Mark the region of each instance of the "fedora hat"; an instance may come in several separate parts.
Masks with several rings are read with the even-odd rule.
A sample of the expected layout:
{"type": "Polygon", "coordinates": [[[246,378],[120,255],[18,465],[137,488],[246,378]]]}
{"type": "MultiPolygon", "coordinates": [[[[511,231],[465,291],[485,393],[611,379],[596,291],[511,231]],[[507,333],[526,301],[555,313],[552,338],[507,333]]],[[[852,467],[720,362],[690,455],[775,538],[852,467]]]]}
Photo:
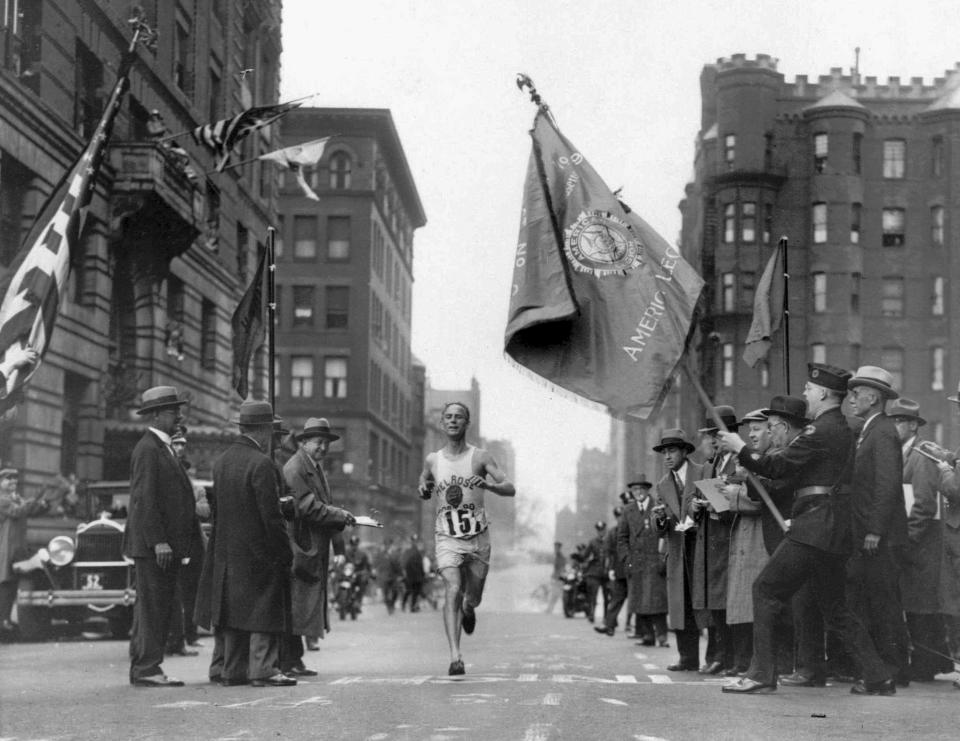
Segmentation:
{"type": "Polygon", "coordinates": [[[315,437],[321,437],[326,439],[331,442],[340,439],[340,436],[335,434],[331,431],[330,424],[326,418],[309,418],[305,424],[303,432],[296,436],[298,440],[303,440],[315,437]]]}
{"type": "Polygon", "coordinates": [[[844,369],[831,365],[820,363],[808,363],[808,380],[813,383],[827,389],[844,393],[848,390],[847,383],[851,376],[850,372],[844,369]]]}
{"type": "Polygon", "coordinates": [[[141,394],[141,405],[136,413],[141,416],[153,411],[164,408],[175,407],[186,403],[186,401],[180,398],[176,388],[172,386],[158,386],[147,389],[141,394]]]}
{"type": "Polygon", "coordinates": [[[287,428],[284,420],[280,417],[275,415],[273,419],[273,430],[275,434],[283,435],[287,435],[290,433],[290,429],[287,428]]]}
{"type": "Polygon", "coordinates": [[[847,382],[847,388],[852,389],[858,386],[867,386],[875,389],[879,391],[889,400],[898,398],[899,394],[893,388],[893,378],[891,374],[882,368],[875,366],[861,366],[847,382]]]}
{"type": "Polygon", "coordinates": [[[744,417],[740,420],[740,424],[743,425],[753,422],[766,422],[767,420],[764,409],[756,409],[744,415],[744,417]]]}
{"type": "MultiPolygon", "coordinates": [[[[713,407],[718,417],[720,417],[727,429],[735,429],[740,425],[733,407],[726,405],[721,405],[713,407]]],[[[713,415],[708,414],[704,422],[705,426],[697,431],[700,433],[714,433],[720,429],[716,425],[713,415]]]]}
{"type": "Polygon", "coordinates": [[[901,396],[900,398],[892,400],[887,404],[886,413],[889,417],[896,418],[912,419],[918,422],[919,426],[926,425],[926,420],[921,417],[919,413],[919,406],[918,402],[901,396]]]}
{"type": "Polygon", "coordinates": [[[241,404],[238,416],[231,420],[232,423],[244,426],[273,426],[274,420],[272,405],[266,401],[260,401],[250,400],[245,401],[241,404]]]}
{"type": "Polygon", "coordinates": [[[639,473],[634,479],[626,484],[627,487],[638,486],[649,488],[652,488],[652,483],[648,481],[644,473],[639,473]]]}
{"type": "Polygon", "coordinates": [[[685,432],[678,428],[666,429],[662,434],[660,443],[652,448],[655,452],[661,452],[668,447],[678,447],[683,449],[688,453],[693,452],[696,448],[692,443],[687,440],[685,432]]]}
{"type": "Polygon", "coordinates": [[[795,426],[802,427],[806,426],[809,422],[806,416],[807,410],[807,405],[804,398],[784,395],[778,395],[771,399],[769,408],[762,409],[761,413],[768,417],[773,416],[785,418],[793,422],[795,426]]]}

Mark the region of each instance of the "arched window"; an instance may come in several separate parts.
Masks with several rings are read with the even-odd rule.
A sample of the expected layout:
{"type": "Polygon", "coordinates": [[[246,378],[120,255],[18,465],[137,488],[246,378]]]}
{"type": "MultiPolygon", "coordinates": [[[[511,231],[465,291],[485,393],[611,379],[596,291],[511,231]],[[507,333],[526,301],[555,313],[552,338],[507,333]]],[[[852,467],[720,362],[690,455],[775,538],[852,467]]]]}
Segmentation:
{"type": "Polygon", "coordinates": [[[338,152],[330,158],[329,170],[330,172],[330,187],[333,189],[349,189],[351,186],[352,162],[350,156],[344,152],[338,152]]]}

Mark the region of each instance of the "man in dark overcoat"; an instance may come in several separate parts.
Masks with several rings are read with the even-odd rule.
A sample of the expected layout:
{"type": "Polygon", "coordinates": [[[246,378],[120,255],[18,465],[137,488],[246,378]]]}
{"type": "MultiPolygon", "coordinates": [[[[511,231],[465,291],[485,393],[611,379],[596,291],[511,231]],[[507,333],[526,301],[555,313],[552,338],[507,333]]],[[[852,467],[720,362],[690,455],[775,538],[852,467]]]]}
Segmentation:
{"type": "Polygon", "coordinates": [[[696,488],[694,482],[703,478],[703,467],[687,458],[695,449],[681,428],[664,430],[660,443],[652,449],[662,454],[666,472],[657,485],[658,502],[653,509],[656,532],[665,540],[668,607],[668,626],[675,632],[679,657],[677,662],[667,667],[670,671],[695,671],[699,669],[699,631],[692,606],[691,593],[695,536],[688,531],[693,522],[687,514],[690,501],[695,495],[696,488]]]}
{"type": "Polygon", "coordinates": [[[605,603],[604,614],[602,624],[594,627],[594,631],[613,637],[618,621],[618,616],[627,596],[627,576],[625,560],[619,558],[617,550],[617,532],[622,521],[623,507],[617,506],[613,511],[616,523],[614,527],[609,528],[604,538],[604,566],[607,572],[608,597],[605,603]]]}
{"type": "Polygon", "coordinates": [[[137,413],[148,421],[148,429],[135,447],[131,459],[129,514],[124,533],[123,554],[134,561],[137,590],[130,644],[130,682],[136,686],[153,687],[182,686],[183,682],[166,676],[161,669],[172,613],[170,608],[176,598],[176,589],[182,560],[191,556],[194,539],[199,531],[193,487],[171,444],[171,435],[182,421],[180,406],[184,403],[173,386],[156,386],[143,392],[141,406],[137,413]]]}
{"type": "Polygon", "coordinates": [[[903,488],[903,467],[901,443],[896,427],[884,411],[885,403],[900,396],[893,388],[891,374],[877,366],[861,366],[848,382],[850,406],[853,413],[865,422],[858,437],[851,486],[851,530],[853,553],[847,564],[847,589],[848,601],[866,627],[888,669],[902,681],[906,679],[908,658],[907,635],[899,589],[899,574],[903,549],[907,543],[907,522],[903,488]]]}
{"type": "Polygon", "coordinates": [[[638,645],[651,646],[656,642],[660,647],[667,647],[667,585],[664,565],[665,555],[660,552],[660,536],[656,529],[653,517],[652,485],[642,473],[628,484],[628,491],[624,497],[624,513],[617,529],[618,555],[624,563],[628,574],[628,614],[634,615],[635,636],[638,640],[638,645]]]}
{"type": "Polygon", "coordinates": [[[317,672],[306,668],[303,662],[304,650],[302,636],[321,639],[329,629],[328,602],[327,594],[330,546],[332,536],[355,522],[353,515],[345,509],[333,506],[329,485],[321,464],[332,442],[341,438],[331,430],[328,420],[321,418],[308,418],[302,433],[296,436],[299,448],[283,467],[284,478],[295,501],[296,515],[290,526],[290,536],[299,550],[313,555],[299,560],[291,579],[292,601],[292,634],[285,639],[282,666],[283,671],[294,676],[314,676],[317,672]]]}
{"type": "MultiPolygon", "coordinates": [[[[587,620],[592,623],[594,619],[599,595],[603,595],[603,587],[606,581],[604,546],[604,538],[606,531],[606,523],[598,520],[595,524],[596,535],[587,545],[583,570],[583,575],[586,582],[588,603],[587,612],[587,620]]],[[[605,614],[606,600],[604,596],[601,614],[605,614]]]]}
{"type": "Polygon", "coordinates": [[[280,636],[289,628],[291,550],[280,503],[280,481],[270,451],[274,417],[269,402],[247,401],[241,405],[238,421],[240,434],[213,465],[213,481],[216,515],[214,524],[211,616],[212,624],[223,632],[224,658],[221,680],[224,684],[249,684],[260,687],[295,685],[297,680],[279,671],[280,636]]]}

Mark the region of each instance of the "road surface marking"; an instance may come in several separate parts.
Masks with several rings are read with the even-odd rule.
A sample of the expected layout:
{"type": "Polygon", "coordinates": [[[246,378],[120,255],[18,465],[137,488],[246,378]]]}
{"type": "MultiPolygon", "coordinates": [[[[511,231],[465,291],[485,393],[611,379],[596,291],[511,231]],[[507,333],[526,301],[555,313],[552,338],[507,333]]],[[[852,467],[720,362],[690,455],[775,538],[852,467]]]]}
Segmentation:
{"type": "Polygon", "coordinates": [[[251,701],[241,702],[239,703],[225,704],[218,707],[231,708],[250,707],[274,701],[278,698],[263,697],[251,701]]]}
{"type": "Polygon", "coordinates": [[[574,681],[572,675],[559,674],[555,674],[552,678],[553,681],[559,683],[570,683],[574,681]]]}
{"type": "Polygon", "coordinates": [[[538,680],[538,674],[520,674],[517,678],[517,682],[534,682],[538,680]]]}
{"type": "MultiPolygon", "coordinates": [[[[211,702],[201,701],[193,701],[185,700],[181,701],[161,704],[153,706],[155,708],[182,708],[211,705],[211,702]]],[[[4,741],[2,738],[0,741],[4,741]]]]}
{"type": "Polygon", "coordinates": [[[548,724],[542,724],[538,723],[527,728],[524,734],[523,741],[548,741],[550,730],[552,726],[548,724]]]}
{"type": "Polygon", "coordinates": [[[632,675],[616,675],[616,679],[618,683],[637,683],[637,680],[635,676],[631,674],[632,675]]]}
{"type": "Polygon", "coordinates": [[[343,685],[362,682],[365,681],[363,677],[357,676],[351,677],[343,677],[333,681],[329,684],[336,685],[343,685]]]}
{"type": "Polygon", "coordinates": [[[549,693],[544,696],[542,703],[544,705],[557,706],[560,704],[561,696],[559,693],[549,693]]]}
{"type": "Polygon", "coordinates": [[[657,664],[649,663],[644,663],[643,665],[644,669],[649,670],[657,670],[660,668],[657,664]]]}
{"type": "Polygon", "coordinates": [[[634,741],[669,741],[661,737],[656,737],[645,735],[635,734],[633,737],[634,741]]]}
{"type": "Polygon", "coordinates": [[[652,683],[659,684],[672,684],[673,680],[669,676],[665,675],[651,674],[649,677],[652,683]]]}
{"type": "Polygon", "coordinates": [[[599,698],[601,702],[607,703],[609,704],[622,706],[626,706],[629,704],[618,699],[610,698],[599,698]]]}
{"type": "Polygon", "coordinates": [[[646,660],[649,657],[645,654],[643,653],[634,653],[634,657],[639,660],[642,661],[646,660]]]}
{"type": "Polygon", "coordinates": [[[282,702],[278,703],[278,706],[285,707],[298,707],[308,705],[329,705],[333,702],[328,698],[324,696],[315,696],[302,700],[296,701],[282,702]]]}

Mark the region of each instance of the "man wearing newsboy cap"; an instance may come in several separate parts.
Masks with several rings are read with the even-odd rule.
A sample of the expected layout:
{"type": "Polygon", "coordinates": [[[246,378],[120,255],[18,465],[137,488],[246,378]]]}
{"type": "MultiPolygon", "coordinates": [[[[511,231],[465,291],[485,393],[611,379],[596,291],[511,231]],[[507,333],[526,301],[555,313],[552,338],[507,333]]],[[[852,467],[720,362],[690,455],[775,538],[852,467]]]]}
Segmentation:
{"type": "Polygon", "coordinates": [[[131,460],[129,516],[124,533],[123,553],[134,561],[137,590],[130,647],[130,683],[140,687],[182,686],[183,682],[164,675],[161,667],[172,615],[171,606],[176,598],[176,587],[182,560],[190,556],[193,538],[199,531],[192,485],[171,444],[171,437],[182,420],[180,408],[184,403],[173,386],[156,386],[143,392],[141,406],[136,413],[145,419],[149,427],[134,449],[131,460]]]}

